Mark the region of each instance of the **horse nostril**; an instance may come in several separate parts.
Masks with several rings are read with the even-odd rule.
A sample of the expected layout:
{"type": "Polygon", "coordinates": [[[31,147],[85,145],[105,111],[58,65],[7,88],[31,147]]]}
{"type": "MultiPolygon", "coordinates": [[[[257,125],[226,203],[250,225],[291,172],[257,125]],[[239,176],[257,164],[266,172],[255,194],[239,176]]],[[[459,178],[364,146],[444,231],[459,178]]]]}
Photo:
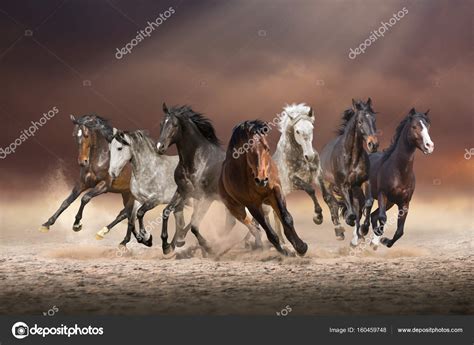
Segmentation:
{"type": "Polygon", "coordinates": [[[261,183],[259,182],[261,181],[257,178],[254,179],[257,184],[261,183]]]}
{"type": "Polygon", "coordinates": [[[309,160],[309,159],[308,155],[304,155],[305,159],[308,160],[309,160]]]}
{"type": "Polygon", "coordinates": [[[263,181],[266,182],[268,182],[268,177],[265,177],[263,181]]]}

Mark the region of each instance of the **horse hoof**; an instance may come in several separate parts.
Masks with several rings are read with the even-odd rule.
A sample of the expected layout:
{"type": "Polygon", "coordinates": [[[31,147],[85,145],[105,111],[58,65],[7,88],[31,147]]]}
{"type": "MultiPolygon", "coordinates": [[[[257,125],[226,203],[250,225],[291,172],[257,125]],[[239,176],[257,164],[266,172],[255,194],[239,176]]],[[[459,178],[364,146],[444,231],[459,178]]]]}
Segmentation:
{"type": "Polygon", "coordinates": [[[168,255],[170,252],[174,251],[173,247],[169,244],[165,244],[162,246],[162,250],[164,255],[168,255]]]}
{"type": "Polygon", "coordinates": [[[345,219],[346,223],[350,226],[352,227],[355,226],[356,215],[354,214],[349,214],[345,219]]]}
{"type": "Polygon", "coordinates": [[[341,241],[345,239],[345,234],[344,236],[345,229],[342,227],[337,227],[339,228],[335,228],[335,231],[336,239],[341,241]]]}
{"type": "Polygon", "coordinates": [[[102,240],[108,232],[110,230],[106,227],[104,227],[99,231],[97,232],[95,236],[96,240],[102,240]]]}
{"type": "Polygon", "coordinates": [[[304,242],[302,242],[302,244],[295,248],[296,251],[299,256],[304,256],[306,253],[308,249],[308,245],[304,242]]]}
{"type": "Polygon", "coordinates": [[[360,234],[363,236],[367,235],[367,234],[369,230],[369,226],[364,224],[363,223],[360,227],[360,234]]]}
{"type": "Polygon", "coordinates": [[[50,228],[49,230],[49,226],[42,225],[39,229],[39,231],[45,233],[49,232],[50,228]]]}
{"type": "Polygon", "coordinates": [[[152,245],[152,238],[153,238],[151,234],[150,235],[150,236],[148,240],[140,242],[143,244],[148,247],[151,247],[152,245]]]}
{"type": "Polygon", "coordinates": [[[380,239],[380,242],[384,245],[389,248],[392,247],[393,244],[388,238],[384,237],[380,239]]]}
{"type": "Polygon", "coordinates": [[[350,247],[352,248],[356,248],[358,245],[358,243],[356,244],[353,243],[353,241],[350,242],[350,247]]]}
{"type": "Polygon", "coordinates": [[[172,246],[168,246],[170,247],[166,249],[163,248],[163,258],[166,259],[170,259],[176,257],[177,254],[175,250],[173,250],[172,246]]]}
{"type": "Polygon", "coordinates": [[[313,222],[317,225],[318,225],[322,224],[323,220],[323,216],[321,215],[315,215],[317,216],[313,216],[313,222]]]}
{"type": "Polygon", "coordinates": [[[77,232],[81,230],[82,228],[82,224],[74,224],[72,230],[73,228],[73,231],[77,232]]]}
{"type": "Polygon", "coordinates": [[[176,241],[176,247],[180,247],[184,246],[186,242],[185,241],[177,240],[176,241]]]}
{"type": "Polygon", "coordinates": [[[251,245],[251,250],[255,251],[259,251],[263,250],[263,246],[261,242],[259,243],[255,242],[253,245],[251,243],[250,247],[251,245]]]}

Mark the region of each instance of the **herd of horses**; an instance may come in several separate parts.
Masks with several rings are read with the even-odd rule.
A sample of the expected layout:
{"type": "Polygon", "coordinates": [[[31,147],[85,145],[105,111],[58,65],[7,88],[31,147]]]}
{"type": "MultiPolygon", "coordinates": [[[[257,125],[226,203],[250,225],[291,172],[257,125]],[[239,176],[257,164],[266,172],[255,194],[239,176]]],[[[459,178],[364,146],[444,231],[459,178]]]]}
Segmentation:
{"type": "Polygon", "coordinates": [[[120,245],[125,247],[133,234],[137,241],[147,246],[152,246],[152,235],[144,228],[144,213],[164,203],[161,238],[163,254],[169,255],[178,247],[183,246],[189,229],[193,233],[203,251],[208,254],[214,254],[213,246],[200,234],[200,224],[213,201],[222,201],[226,208],[225,233],[229,232],[239,220],[248,230],[244,244],[254,249],[263,248],[260,226],[265,232],[270,243],[284,256],[293,253],[285,245],[285,236],[298,255],[304,255],[309,247],[295,232],[293,219],[286,206],[285,196],[295,190],[305,191],[312,199],[314,206],[313,222],[320,225],[323,220],[322,209],[318,201],[315,188],[319,186],[323,199],[329,208],[337,239],[344,240],[344,229],[339,218],[354,229],[350,245],[356,247],[373,226],[371,244],[375,250],[380,244],[390,247],[402,236],[410,202],[415,188],[414,160],[416,149],[430,155],[435,148],[429,134],[430,122],[428,111],[424,113],[411,109],[396,129],[391,145],[379,153],[375,114],[370,97],[366,102],[352,100],[352,106],[343,113],[342,122],[336,137],[323,148],[320,156],[313,146],[314,110],[305,104],[286,105],[276,121],[267,123],[259,120],[245,121],[235,126],[226,151],[221,145],[210,120],[188,106],[164,107],[159,139],[155,141],[144,130],[124,131],[114,128],[103,118],[96,115],[70,116],[74,125],[73,136],[77,140],[80,177],[72,191],[59,208],[39,229],[47,232],[63,211],[84,192],[72,229],[79,232],[84,208],[91,199],[106,192],[121,193],[123,201],[123,208],[115,219],[95,235],[100,240],[119,222],[128,219],[127,233],[120,245]],[[392,239],[382,237],[387,220],[386,211],[396,204],[399,209],[397,229],[392,239]],[[274,122],[281,134],[275,153],[272,155],[266,136],[274,122]],[[168,243],[168,218],[172,212],[174,216],[176,228],[172,240],[168,243]],[[192,206],[193,210],[190,222],[186,224],[183,213],[185,206],[192,206]],[[177,147],[178,156],[169,156],[164,154],[172,144],[177,147]],[[378,201],[378,209],[372,212],[374,200],[378,201]],[[270,221],[273,212],[275,232],[270,221]]]}

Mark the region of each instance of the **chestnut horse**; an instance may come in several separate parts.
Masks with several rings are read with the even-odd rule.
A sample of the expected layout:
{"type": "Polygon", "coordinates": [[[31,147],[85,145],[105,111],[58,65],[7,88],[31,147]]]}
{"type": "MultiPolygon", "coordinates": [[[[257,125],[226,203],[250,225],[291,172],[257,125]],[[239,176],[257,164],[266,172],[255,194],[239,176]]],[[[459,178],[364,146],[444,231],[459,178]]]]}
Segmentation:
{"type": "Polygon", "coordinates": [[[263,227],[269,240],[280,253],[288,255],[288,251],[281,246],[277,235],[265,218],[262,204],[270,205],[283,225],[285,235],[299,255],[304,255],[309,247],[298,236],[293,225],[293,219],[286,207],[286,203],[279,178],[277,167],[271,156],[269,146],[263,134],[267,125],[259,120],[242,122],[234,128],[226,153],[219,180],[219,193],[223,202],[234,217],[248,227],[252,225],[252,218],[246,214],[246,208],[258,223],[263,227]],[[241,150],[244,144],[254,143],[247,150],[241,150]],[[242,152],[237,157],[233,156],[235,152],[242,152]]]}
{"type": "Polygon", "coordinates": [[[415,154],[417,148],[425,154],[431,154],[434,150],[434,144],[429,136],[430,120],[427,113],[418,113],[413,107],[397,128],[390,147],[382,153],[374,153],[369,156],[371,165],[370,176],[370,181],[373,198],[378,199],[378,209],[371,214],[371,221],[374,234],[371,244],[375,250],[380,243],[390,248],[403,234],[410,201],[415,189],[415,175],[413,169],[415,154]],[[386,213],[393,205],[397,205],[399,210],[397,228],[392,240],[381,236],[387,219],[386,213]]]}
{"type": "MultiPolygon", "coordinates": [[[[80,176],[69,196],[63,202],[57,211],[41,226],[40,231],[45,232],[49,231],[50,226],[54,224],[63,211],[71,205],[78,196],[87,190],[81,200],[81,204],[75,219],[73,226],[73,231],[80,231],[82,228],[81,221],[84,208],[91,199],[99,195],[107,192],[118,193],[122,195],[124,207],[115,220],[104,229],[110,230],[114,226],[121,221],[127,218],[127,213],[132,210],[134,199],[130,191],[130,182],[131,170],[129,166],[126,167],[118,178],[114,180],[109,176],[108,172],[110,155],[109,154],[109,142],[113,137],[115,129],[102,117],[95,115],[86,115],[82,116],[77,119],[71,114],[71,120],[74,125],[73,136],[75,137],[78,147],[78,163],[80,167],[80,176]]],[[[129,229],[121,245],[126,245],[130,240],[130,236],[134,229],[129,229]]]]}

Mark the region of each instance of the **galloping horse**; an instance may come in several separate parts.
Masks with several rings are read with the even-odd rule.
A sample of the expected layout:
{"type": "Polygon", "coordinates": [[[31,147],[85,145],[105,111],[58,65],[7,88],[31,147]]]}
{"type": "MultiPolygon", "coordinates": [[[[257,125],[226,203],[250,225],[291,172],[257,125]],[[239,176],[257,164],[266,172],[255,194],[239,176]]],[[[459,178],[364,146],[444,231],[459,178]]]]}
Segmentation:
{"type": "Polygon", "coordinates": [[[341,208],[347,224],[354,227],[354,238],[351,244],[355,245],[359,236],[360,221],[363,207],[366,218],[362,228],[362,235],[367,234],[369,226],[369,208],[373,203],[372,195],[370,191],[369,176],[369,160],[368,155],[364,148],[365,141],[368,151],[373,152],[377,151],[378,141],[376,137],[375,118],[375,113],[372,108],[372,102],[369,97],[367,102],[352,100],[352,108],[347,110],[343,114],[343,122],[336,138],[327,144],[322,151],[321,158],[323,172],[320,184],[325,186],[331,197],[326,201],[331,211],[331,216],[335,229],[336,235],[340,240],[344,240],[344,229],[339,222],[339,212],[341,208]]]}
{"type": "Polygon", "coordinates": [[[242,122],[234,128],[228,147],[219,180],[219,192],[224,203],[234,217],[247,226],[251,225],[251,219],[246,213],[246,208],[258,223],[263,227],[266,232],[268,239],[281,254],[288,255],[286,249],[282,248],[278,237],[264,217],[263,204],[270,205],[283,225],[285,235],[300,256],[307,252],[307,244],[299,238],[294,228],[292,217],[288,211],[279,178],[277,167],[271,156],[268,144],[264,136],[260,134],[264,131],[265,123],[258,120],[242,122]],[[233,152],[252,140],[255,142],[247,151],[235,158],[233,152]]]}
{"type": "MultiPolygon", "coordinates": [[[[176,144],[179,157],[179,161],[174,174],[174,178],[177,185],[177,191],[168,205],[163,211],[162,238],[162,246],[164,254],[169,254],[176,246],[181,247],[185,242],[185,237],[189,228],[198,240],[200,246],[208,253],[212,252],[211,248],[199,231],[199,225],[213,201],[219,199],[218,190],[218,181],[225,154],[221,147],[211,122],[201,114],[194,111],[189,106],[173,107],[169,110],[164,102],[163,107],[164,117],[161,123],[161,131],[157,146],[158,154],[164,154],[170,145],[176,144]],[[183,203],[193,197],[193,211],[191,222],[181,232],[176,232],[170,245],[167,241],[168,237],[167,224],[170,209],[182,208],[183,203]]],[[[228,213],[226,219],[226,229],[232,228],[237,221],[228,213]]],[[[259,232],[254,233],[257,243],[261,245],[259,241],[259,232]]]]}
{"type": "MultiPolygon", "coordinates": [[[[312,144],[313,138],[314,120],[315,120],[313,109],[305,103],[288,105],[283,108],[278,125],[278,128],[281,133],[273,158],[278,168],[282,191],[285,196],[291,192],[297,190],[304,190],[311,198],[313,202],[315,215],[313,217],[313,223],[320,225],[323,219],[322,210],[316,196],[314,185],[319,183],[319,179],[321,172],[319,153],[314,149],[312,144]]],[[[274,212],[276,231],[281,241],[283,240],[280,223],[276,214],[274,212]]],[[[320,185],[324,198],[327,194],[324,185],[320,185]]]]}
{"type": "Polygon", "coordinates": [[[429,136],[430,120],[427,113],[418,113],[413,107],[397,128],[390,147],[382,153],[374,153],[369,156],[371,165],[370,176],[370,182],[373,197],[378,200],[378,209],[371,214],[371,219],[374,235],[371,244],[375,250],[380,243],[390,248],[403,235],[404,227],[409,208],[409,204],[415,189],[415,175],[413,169],[415,154],[417,148],[425,154],[431,154],[434,150],[434,144],[429,136]],[[397,205],[399,210],[397,229],[392,239],[381,237],[387,218],[386,213],[393,205],[397,205]]]}
{"type": "MultiPolygon", "coordinates": [[[[125,207],[119,214],[114,221],[102,229],[108,231],[115,225],[126,218],[128,210],[132,208],[134,200],[129,188],[130,176],[130,166],[126,167],[118,178],[112,181],[108,173],[109,163],[109,143],[113,136],[116,129],[109,125],[108,121],[97,115],[84,115],[77,119],[71,114],[71,120],[74,125],[73,136],[75,137],[79,150],[78,159],[78,163],[80,167],[80,179],[76,183],[71,193],[63,202],[58,210],[41,226],[40,231],[45,232],[49,231],[50,226],[53,225],[62,212],[83,192],[88,190],[81,200],[81,204],[75,219],[73,226],[73,231],[80,231],[82,228],[81,221],[84,208],[91,199],[99,195],[107,192],[118,193],[122,195],[123,203],[125,207]]],[[[130,237],[128,233],[120,245],[125,245],[129,242],[130,237]]]]}
{"type": "MultiPolygon", "coordinates": [[[[146,231],[143,222],[143,218],[146,212],[161,204],[165,204],[169,203],[176,190],[176,185],[173,179],[173,174],[178,162],[178,156],[160,156],[156,151],[154,141],[143,131],[140,130],[132,132],[125,132],[119,131],[115,134],[110,146],[111,153],[109,173],[114,179],[120,176],[122,169],[131,161],[132,173],[130,184],[131,191],[135,199],[135,203],[132,211],[128,218],[129,228],[134,229],[135,218],[139,219],[140,237],[143,237],[151,245],[153,236],[146,231]]],[[[176,222],[176,230],[177,232],[184,227],[184,223],[183,208],[178,208],[173,210],[176,222]]]]}

